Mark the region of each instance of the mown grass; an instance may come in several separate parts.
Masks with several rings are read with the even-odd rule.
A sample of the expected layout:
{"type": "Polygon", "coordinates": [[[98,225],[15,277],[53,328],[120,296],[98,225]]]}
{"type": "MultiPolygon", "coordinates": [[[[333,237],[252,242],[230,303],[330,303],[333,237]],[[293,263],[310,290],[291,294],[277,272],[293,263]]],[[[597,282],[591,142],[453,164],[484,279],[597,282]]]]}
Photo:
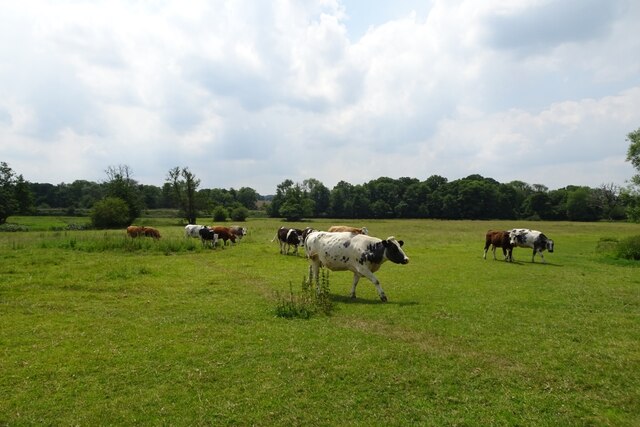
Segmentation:
{"type": "MultiPolygon", "coordinates": [[[[282,256],[273,238],[280,221],[248,220],[249,235],[237,246],[212,250],[184,237],[175,220],[156,224],[164,237],[159,241],[126,239],[123,231],[51,231],[47,226],[28,232],[0,233],[0,394],[0,424],[117,424],[234,425],[640,425],[640,270],[637,262],[617,260],[597,248],[601,239],[620,239],[640,232],[634,224],[539,223],[487,221],[366,221],[372,235],[402,239],[411,262],[405,266],[386,263],[377,274],[390,300],[380,304],[374,287],[362,278],[356,301],[348,298],[352,274],[337,271],[330,274],[331,315],[291,320],[275,316],[278,297],[303,281],[308,268],[303,256],[282,256]],[[556,253],[546,254],[547,264],[531,263],[529,250],[515,249],[515,263],[481,259],[487,229],[517,227],[539,228],[556,241],[556,253]]],[[[301,223],[325,230],[330,220],[301,223]]]]}

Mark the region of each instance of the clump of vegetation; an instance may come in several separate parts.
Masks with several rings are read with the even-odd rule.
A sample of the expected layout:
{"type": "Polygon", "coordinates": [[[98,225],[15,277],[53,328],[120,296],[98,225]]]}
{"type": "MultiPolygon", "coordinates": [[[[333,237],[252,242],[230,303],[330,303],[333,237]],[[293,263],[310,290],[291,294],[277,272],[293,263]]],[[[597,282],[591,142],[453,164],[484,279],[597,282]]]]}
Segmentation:
{"type": "Polygon", "coordinates": [[[222,206],[218,206],[214,211],[213,216],[213,220],[216,222],[225,222],[228,216],[228,211],[222,206]]]}
{"type": "Polygon", "coordinates": [[[602,237],[597,244],[596,249],[598,253],[607,255],[617,259],[640,260],[640,235],[637,235],[619,239],[612,237],[602,237]]]}
{"type": "Polygon", "coordinates": [[[97,228],[116,228],[125,227],[130,224],[129,211],[129,207],[123,199],[116,197],[108,197],[95,203],[90,215],[93,226],[97,228]]]}
{"type": "Polygon", "coordinates": [[[615,253],[617,247],[620,240],[614,237],[606,236],[608,237],[601,237],[596,246],[596,252],[603,254],[607,253],[611,254],[615,253]]]}
{"type": "Polygon", "coordinates": [[[301,293],[297,294],[294,293],[291,283],[288,295],[277,294],[277,302],[275,312],[276,316],[289,319],[296,318],[308,319],[315,314],[319,314],[330,315],[332,308],[332,302],[329,295],[329,281],[328,272],[322,271],[319,285],[317,289],[312,285],[311,280],[303,279],[301,293]]]}
{"type": "Polygon", "coordinates": [[[246,207],[242,206],[238,206],[231,211],[231,218],[233,221],[237,221],[241,222],[245,221],[249,214],[249,210],[246,207]]]}
{"type": "Polygon", "coordinates": [[[616,247],[615,253],[617,258],[622,258],[632,260],[640,260],[640,235],[636,235],[627,237],[619,241],[616,247]]]}
{"type": "Polygon", "coordinates": [[[25,231],[29,231],[28,227],[16,224],[1,224],[0,227],[0,232],[12,232],[25,231]]]}

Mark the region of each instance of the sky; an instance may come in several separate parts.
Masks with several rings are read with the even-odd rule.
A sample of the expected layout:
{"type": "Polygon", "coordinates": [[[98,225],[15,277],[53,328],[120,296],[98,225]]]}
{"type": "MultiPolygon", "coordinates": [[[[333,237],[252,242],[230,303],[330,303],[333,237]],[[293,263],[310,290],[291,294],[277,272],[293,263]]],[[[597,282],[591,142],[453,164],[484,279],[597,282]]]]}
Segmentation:
{"type": "Polygon", "coordinates": [[[29,182],[60,184],[77,180],[106,181],[106,168],[125,164],[139,183],[162,186],[171,168],[186,167],[201,181],[200,188],[252,188],[262,195],[275,193],[276,186],[288,179],[298,183],[313,177],[331,189],[340,181],[361,184],[380,177],[425,179],[436,174],[453,181],[475,173],[505,183],[516,180],[556,189],[571,185],[598,187],[605,183],[624,186],[636,171],[625,159],[629,143],[627,135],[640,127],[640,2],[633,0],[440,0],[426,1],[304,0],[162,1],[0,0],[0,159],[29,182]]]}

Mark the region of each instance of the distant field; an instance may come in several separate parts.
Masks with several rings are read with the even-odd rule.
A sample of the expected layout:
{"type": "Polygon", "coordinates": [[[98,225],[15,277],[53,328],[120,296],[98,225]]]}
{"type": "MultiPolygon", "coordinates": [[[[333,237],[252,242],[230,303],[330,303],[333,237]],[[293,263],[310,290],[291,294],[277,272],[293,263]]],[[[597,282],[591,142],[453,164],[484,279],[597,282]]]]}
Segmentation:
{"type": "MultiPolygon", "coordinates": [[[[31,231],[0,233],[0,425],[44,424],[77,425],[461,425],[640,425],[640,263],[616,260],[598,250],[600,239],[613,240],[640,232],[639,225],[620,223],[394,220],[348,222],[355,226],[367,226],[374,237],[394,236],[405,241],[404,249],[412,261],[405,266],[386,263],[377,274],[390,302],[381,303],[371,282],[361,278],[356,301],[348,298],[352,274],[338,271],[329,275],[333,314],[292,321],[274,316],[278,293],[299,289],[308,269],[302,250],[299,257],[278,255],[278,244],[271,241],[282,222],[264,218],[246,221],[250,233],[239,245],[212,250],[185,239],[178,219],[145,219],[139,223],[158,227],[164,237],[159,241],[126,239],[124,230],[80,231],[64,229],[83,218],[11,217],[9,222],[28,226],[31,231]],[[548,264],[532,263],[530,250],[514,249],[515,263],[481,259],[486,230],[525,227],[539,229],[555,241],[556,253],[544,253],[548,264]]],[[[294,225],[325,229],[336,221],[313,221],[294,225]]]]}

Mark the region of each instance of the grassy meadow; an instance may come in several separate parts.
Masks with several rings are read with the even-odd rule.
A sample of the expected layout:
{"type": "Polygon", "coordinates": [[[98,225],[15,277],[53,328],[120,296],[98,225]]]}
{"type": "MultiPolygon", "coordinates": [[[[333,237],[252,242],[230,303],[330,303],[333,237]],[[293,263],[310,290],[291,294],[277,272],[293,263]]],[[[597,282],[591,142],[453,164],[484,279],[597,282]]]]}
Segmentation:
{"type": "MultiPolygon", "coordinates": [[[[0,232],[0,425],[385,425],[484,425],[640,426],[640,263],[613,259],[600,243],[640,233],[640,225],[621,223],[396,220],[350,221],[350,225],[367,226],[372,236],[401,238],[411,262],[405,266],[386,263],[376,274],[390,301],[382,304],[371,282],[361,279],[355,301],[348,298],[353,274],[346,272],[329,273],[332,312],[305,320],[276,317],[275,310],[279,294],[299,291],[309,268],[302,249],[299,256],[278,254],[278,244],[271,241],[282,222],[270,219],[247,220],[249,234],[239,245],[211,250],[183,237],[183,228],[176,219],[145,219],[137,224],[157,226],[164,237],[158,241],[126,238],[124,230],[65,230],[84,218],[11,217],[8,221],[29,227],[29,231],[0,232]],[[485,231],[515,227],[536,228],[555,241],[555,253],[545,253],[547,264],[531,263],[531,251],[516,247],[512,263],[482,257],[485,231]]],[[[336,222],[326,220],[293,224],[323,229],[336,222]]]]}

